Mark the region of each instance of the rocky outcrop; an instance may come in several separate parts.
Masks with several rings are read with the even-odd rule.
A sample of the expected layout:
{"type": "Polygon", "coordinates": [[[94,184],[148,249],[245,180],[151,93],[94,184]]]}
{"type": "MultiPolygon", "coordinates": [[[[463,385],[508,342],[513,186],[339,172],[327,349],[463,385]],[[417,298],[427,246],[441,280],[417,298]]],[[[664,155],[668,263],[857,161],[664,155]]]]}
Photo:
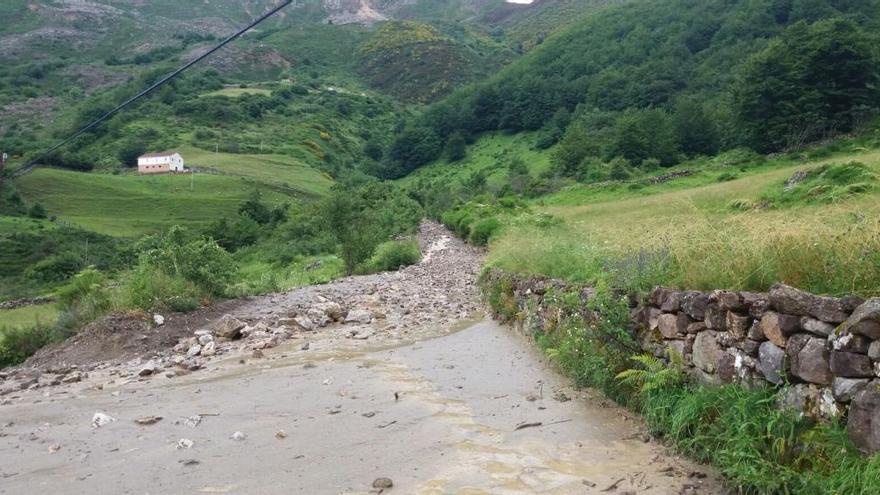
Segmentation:
{"type": "MultiPolygon", "coordinates": [[[[786,285],[776,285],[766,294],[724,291],[699,292],[657,288],[645,297],[630,297],[632,321],[630,331],[645,351],[666,359],[674,352],[682,356],[689,375],[708,384],[738,383],[749,388],[762,382],[784,387],[779,405],[819,419],[828,419],[848,413],[848,430],[854,442],[866,452],[880,452],[880,299],[838,298],[813,295],[786,285]]],[[[588,293],[583,287],[570,287],[560,280],[533,279],[513,280],[515,306],[505,312],[518,315],[516,324],[526,332],[549,331],[558,319],[560,310],[551,300],[545,301],[543,286],[588,293]]],[[[593,317],[585,306],[581,311],[589,321],[593,317]]]]}

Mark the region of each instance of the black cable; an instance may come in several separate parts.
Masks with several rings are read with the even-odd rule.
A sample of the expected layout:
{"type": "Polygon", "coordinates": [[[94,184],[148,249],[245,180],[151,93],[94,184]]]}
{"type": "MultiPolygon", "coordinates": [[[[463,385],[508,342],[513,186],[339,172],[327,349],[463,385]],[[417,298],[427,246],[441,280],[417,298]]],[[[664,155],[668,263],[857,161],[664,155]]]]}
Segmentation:
{"type": "Polygon", "coordinates": [[[29,173],[40,161],[59,149],[87,132],[131,104],[148,95],[189,68],[211,55],[242,35],[292,3],[295,0],[285,0],[282,4],[263,15],[244,28],[225,39],[219,44],[207,52],[169,74],[140,93],[124,102],[90,123],[60,143],[45,151],[16,172],[13,176],[18,177],[29,173]]]}

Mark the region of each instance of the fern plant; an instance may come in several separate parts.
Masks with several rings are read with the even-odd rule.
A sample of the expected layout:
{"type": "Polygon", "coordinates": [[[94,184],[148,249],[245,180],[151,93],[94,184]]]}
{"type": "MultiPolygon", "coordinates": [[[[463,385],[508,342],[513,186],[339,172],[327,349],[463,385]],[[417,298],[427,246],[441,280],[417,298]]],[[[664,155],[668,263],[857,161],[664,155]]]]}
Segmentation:
{"type": "Polygon", "coordinates": [[[681,355],[674,351],[670,352],[670,360],[668,364],[660,359],[648,354],[634,356],[630,358],[642,367],[625,370],[615,377],[622,383],[638,388],[640,394],[644,395],[653,391],[665,389],[680,385],[685,382],[685,375],[683,371],[683,359],[681,355]]]}

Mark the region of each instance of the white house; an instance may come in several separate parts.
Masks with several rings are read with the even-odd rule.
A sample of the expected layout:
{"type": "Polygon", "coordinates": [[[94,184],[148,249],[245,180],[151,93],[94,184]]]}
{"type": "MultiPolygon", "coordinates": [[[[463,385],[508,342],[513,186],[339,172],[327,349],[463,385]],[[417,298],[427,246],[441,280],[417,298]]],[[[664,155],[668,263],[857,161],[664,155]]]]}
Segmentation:
{"type": "Polygon", "coordinates": [[[161,153],[152,153],[143,155],[138,158],[138,170],[140,174],[157,174],[173,172],[184,172],[184,160],[180,153],[170,151],[161,153]]]}

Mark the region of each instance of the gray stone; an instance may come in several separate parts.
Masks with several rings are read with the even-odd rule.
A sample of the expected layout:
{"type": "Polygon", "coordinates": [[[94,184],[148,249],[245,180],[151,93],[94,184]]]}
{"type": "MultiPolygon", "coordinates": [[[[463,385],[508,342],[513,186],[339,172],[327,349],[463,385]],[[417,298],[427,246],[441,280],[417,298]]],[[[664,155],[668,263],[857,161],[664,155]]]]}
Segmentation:
{"type": "Polygon", "coordinates": [[[662,306],[669,293],[673,292],[673,290],[667,288],[661,287],[655,287],[651,292],[649,296],[649,302],[654,306],[658,307],[658,308],[662,306]]]}
{"type": "Polygon", "coordinates": [[[873,367],[870,359],[867,355],[838,351],[831,352],[830,365],[833,374],[840,377],[855,378],[869,378],[874,376],[873,367]]]}
{"type": "Polygon", "coordinates": [[[737,377],[736,360],[734,356],[725,352],[720,355],[719,357],[717,373],[720,379],[724,383],[731,383],[735,382],[737,377]]]}
{"type": "Polygon", "coordinates": [[[802,415],[815,419],[828,419],[833,418],[839,415],[841,411],[841,407],[836,402],[830,389],[826,388],[820,388],[816,385],[812,384],[798,384],[784,389],[780,395],[779,400],[779,406],[784,409],[795,411],[802,415]]]}
{"type": "Polygon", "coordinates": [[[830,323],[840,323],[847,319],[849,312],[847,305],[844,301],[836,298],[815,296],[789,286],[781,284],[777,284],[770,289],[769,298],[772,306],[779,312],[799,316],[811,316],[819,320],[830,323]]]}
{"type": "Polygon", "coordinates": [[[829,362],[830,354],[823,340],[808,334],[796,334],[789,339],[786,353],[789,359],[791,375],[804,381],[824,385],[830,385],[832,381],[832,376],[829,362]]]}
{"type": "Polygon", "coordinates": [[[726,322],[727,312],[715,304],[711,304],[705,309],[704,321],[707,327],[712,330],[722,331],[726,330],[726,322]]]}
{"type": "Polygon", "coordinates": [[[753,321],[753,322],[748,331],[748,338],[756,341],[761,342],[767,340],[762,328],[760,319],[753,321]]]}
{"type": "Polygon", "coordinates": [[[776,384],[781,384],[783,380],[785,361],[785,351],[781,348],[769,341],[764,341],[759,348],[759,356],[757,368],[769,382],[776,384]]]}
{"type": "Polygon", "coordinates": [[[678,337],[686,332],[687,328],[693,321],[685,313],[671,314],[667,313],[660,316],[658,322],[658,328],[662,336],[667,339],[672,339],[678,337]]]}
{"type": "Polygon", "coordinates": [[[809,317],[803,317],[801,320],[801,327],[806,331],[819,336],[828,337],[835,329],[834,325],[809,317]]]}
{"type": "Polygon", "coordinates": [[[773,312],[766,312],[761,320],[761,329],[766,338],[779,347],[785,347],[788,337],[796,333],[800,330],[800,318],[793,316],[781,314],[773,312]]]}
{"type": "Polygon", "coordinates": [[[246,325],[245,323],[227,314],[222,317],[212,325],[213,334],[217,337],[233,340],[239,338],[241,335],[241,331],[246,325]]]}
{"type": "Polygon", "coordinates": [[[659,329],[659,319],[662,313],[659,309],[652,307],[648,307],[645,313],[646,324],[651,331],[659,329]]]}
{"type": "Polygon", "coordinates": [[[838,328],[838,333],[851,333],[863,335],[873,340],[880,340],[880,298],[873,298],[866,301],[855,309],[851,316],[838,328]]]}
{"type": "Polygon", "coordinates": [[[779,312],[799,316],[808,316],[810,313],[810,309],[813,300],[813,296],[805,292],[783,284],[777,284],[770,288],[768,296],[771,304],[774,309],[779,312]]]}
{"type": "Polygon", "coordinates": [[[695,320],[703,320],[705,317],[705,312],[709,303],[709,295],[699,292],[689,292],[684,294],[681,305],[683,311],[695,320]]]}
{"type": "Polygon", "coordinates": [[[200,355],[200,354],[202,350],[202,346],[198,344],[193,344],[195,345],[190,346],[186,353],[186,357],[194,357],[200,355]]]}
{"type": "Polygon", "coordinates": [[[758,356],[759,348],[762,343],[749,339],[744,339],[737,344],[737,348],[743,351],[747,355],[753,357],[758,356]]]}
{"type": "Polygon", "coordinates": [[[217,351],[216,344],[214,341],[211,341],[202,348],[201,355],[208,357],[216,355],[217,351]]]}
{"type": "Polygon", "coordinates": [[[668,291],[665,297],[660,305],[660,309],[665,312],[676,312],[680,310],[681,306],[682,299],[683,293],[676,291],[668,291]]]}
{"type": "Polygon", "coordinates": [[[726,317],[726,330],[737,339],[743,339],[747,337],[751,323],[751,318],[748,316],[742,316],[732,311],[728,311],[726,317]]]}
{"type": "Polygon", "coordinates": [[[715,373],[718,369],[724,351],[718,343],[716,332],[707,330],[698,334],[694,342],[693,349],[693,364],[707,373],[715,373]]]}
{"type": "Polygon", "coordinates": [[[354,309],[349,312],[344,321],[346,324],[350,323],[367,324],[371,323],[373,318],[372,312],[362,309],[354,309]]]}
{"type": "Polygon", "coordinates": [[[724,290],[717,290],[712,292],[710,299],[712,302],[716,303],[719,308],[726,311],[740,311],[744,306],[742,298],[738,293],[724,290]]]}
{"type": "Polygon", "coordinates": [[[850,402],[856,394],[868,386],[870,379],[859,379],[835,377],[832,384],[832,389],[835,399],[836,399],[842,402],[850,402]]]}
{"type": "Polygon", "coordinates": [[[158,366],[154,360],[150,360],[139,370],[138,375],[142,377],[151,375],[157,372],[158,366]]]}
{"type": "Polygon", "coordinates": [[[668,359],[672,359],[673,354],[676,354],[684,360],[691,355],[692,348],[692,344],[684,340],[671,340],[666,342],[667,347],[666,352],[664,357],[668,359]]]}
{"type": "Polygon", "coordinates": [[[873,360],[880,360],[880,341],[875,341],[870,344],[868,351],[868,356],[873,360]]]}
{"type": "Polygon", "coordinates": [[[872,454],[880,451],[880,383],[876,379],[864,389],[855,394],[849,409],[847,428],[848,433],[854,444],[863,452],[867,454],[872,454]]]}
{"type": "Polygon", "coordinates": [[[755,319],[761,319],[764,313],[770,309],[770,304],[769,300],[765,294],[742,292],[741,295],[744,305],[748,308],[749,314],[755,319]]]}
{"type": "Polygon", "coordinates": [[[865,337],[861,335],[848,333],[840,334],[835,333],[828,338],[828,340],[833,350],[857,353],[862,354],[867,354],[870,346],[870,341],[865,337]]]}
{"type": "Polygon", "coordinates": [[[707,328],[704,322],[694,322],[687,326],[686,333],[691,334],[697,334],[707,329],[707,328]]]}

